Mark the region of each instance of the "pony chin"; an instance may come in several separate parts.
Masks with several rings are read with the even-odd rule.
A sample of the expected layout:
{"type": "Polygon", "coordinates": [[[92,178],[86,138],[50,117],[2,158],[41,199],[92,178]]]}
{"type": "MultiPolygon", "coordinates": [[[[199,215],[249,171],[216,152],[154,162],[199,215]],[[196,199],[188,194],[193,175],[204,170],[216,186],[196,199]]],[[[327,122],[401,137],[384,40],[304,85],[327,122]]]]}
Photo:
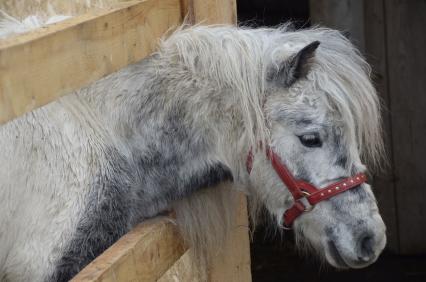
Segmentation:
{"type": "Polygon", "coordinates": [[[351,225],[331,223],[326,226],[320,222],[317,222],[316,227],[312,227],[313,223],[307,226],[303,219],[299,222],[295,222],[295,228],[296,242],[297,246],[303,250],[313,250],[318,254],[319,258],[324,260],[330,265],[338,269],[357,269],[364,268],[372,264],[376,261],[383,250],[386,244],[385,226],[380,216],[377,214],[371,218],[369,222],[363,227],[351,228],[351,225]]]}
{"type": "Polygon", "coordinates": [[[344,255],[341,255],[342,251],[341,250],[345,250],[347,248],[339,248],[335,246],[335,244],[330,241],[327,241],[324,243],[325,247],[324,256],[327,262],[332,266],[338,269],[359,269],[364,268],[376,262],[381,252],[386,244],[386,236],[383,236],[380,240],[379,246],[375,252],[373,258],[361,263],[359,261],[355,261],[347,258],[351,256],[351,250],[347,250],[342,252],[348,253],[344,255]]]}

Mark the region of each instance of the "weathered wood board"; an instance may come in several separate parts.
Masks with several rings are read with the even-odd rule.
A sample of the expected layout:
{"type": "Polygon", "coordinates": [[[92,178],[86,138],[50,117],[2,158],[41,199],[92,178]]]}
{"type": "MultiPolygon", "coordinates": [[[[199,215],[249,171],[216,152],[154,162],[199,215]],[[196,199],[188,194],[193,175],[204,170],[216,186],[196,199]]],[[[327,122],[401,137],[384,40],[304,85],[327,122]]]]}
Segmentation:
{"type": "Polygon", "coordinates": [[[0,3],[0,9],[9,15],[22,20],[23,19],[34,14],[39,16],[48,17],[60,14],[74,16],[106,8],[111,7],[117,3],[130,0],[31,0],[27,1],[19,0],[2,0],[0,3]]]}
{"type": "Polygon", "coordinates": [[[59,97],[141,59],[154,51],[159,38],[170,29],[179,25],[182,22],[180,0],[146,0],[118,3],[112,8],[96,12],[92,12],[18,36],[4,39],[0,43],[0,124],[50,102],[59,97]]]}
{"type": "Polygon", "coordinates": [[[212,1],[200,0],[182,0],[184,8],[184,16],[186,16],[189,23],[214,24],[236,24],[237,22],[236,1],[224,0],[216,0],[212,1]]]}
{"type": "Polygon", "coordinates": [[[176,262],[157,282],[165,282],[172,281],[177,282],[198,281],[201,279],[212,282],[221,282],[225,281],[240,282],[247,282],[251,281],[251,265],[249,247],[249,239],[248,234],[249,228],[247,215],[246,200],[245,196],[241,195],[237,200],[236,206],[239,207],[236,217],[236,223],[230,236],[229,240],[224,247],[224,253],[220,253],[214,258],[212,263],[207,271],[206,276],[201,278],[195,275],[196,271],[189,250],[181,257],[176,262]]]}
{"type": "Polygon", "coordinates": [[[70,281],[77,282],[89,281],[94,282],[143,281],[155,281],[161,277],[182,255],[186,249],[176,227],[169,218],[158,218],[142,223],[136,227],[103,253],[86,267],[75,277],[70,281]]]}
{"type": "Polygon", "coordinates": [[[246,198],[243,194],[236,200],[240,201],[234,205],[238,209],[234,226],[229,240],[224,247],[225,252],[216,257],[211,266],[208,272],[209,277],[208,278],[210,282],[221,282],[225,281],[242,282],[247,282],[251,281],[251,264],[249,244],[249,224],[247,214],[247,207],[246,198]]]}

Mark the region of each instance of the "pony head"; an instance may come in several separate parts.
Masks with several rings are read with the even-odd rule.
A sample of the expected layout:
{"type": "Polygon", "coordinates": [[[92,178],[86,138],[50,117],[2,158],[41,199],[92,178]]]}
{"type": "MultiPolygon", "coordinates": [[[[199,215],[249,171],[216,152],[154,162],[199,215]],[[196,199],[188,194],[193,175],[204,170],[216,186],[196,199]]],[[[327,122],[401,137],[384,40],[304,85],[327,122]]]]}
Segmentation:
{"type": "MultiPolygon", "coordinates": [[[[268,133],[266,142],[296,179],[305,181],[321,189],[339,181],[359,173],[366,173],[368,168],[377,167],[380,162],[383,150],[381,135],[379,101],[370,80],[368,66],[350,42],[337,32],[326,29],[314,29],[297,32],[292,32],[274,36],[270,34],[271,45],[266,55],[264,97],[261,105],[268,133]]],[[[363,183],[350,190],[318,203],[295,220],[293,224],[296,240],[300,245],[312,247],[332,265],[338,268],[359,268],[367,266],[376,260],[386,244],[385,226],[379,212],[370,184],[363,183]]],[[[271,160],[266,156],[264,146],[256,145],[250,177],[249,193],[265,206],[276,220],[277,225],[283,226],[283,213],[294,204],[294,199],[271,165],[271,160]]]]}
{"type": "MultiPolygon", "coordinates": [[[[198,26],[180,30],[162,43],[160,55],[169,57],[168,61],[179,61],[190,74],[205,84],[208,99],[221,99],[221,107],[216,108],[215,116],[228,117],[225,122],[218,118],[212,118],[211,126],[220,126],[219,153],[233,171],[236,182],[241,182],[246,193],[250,196],[251,210],[254,219],[259,206],[265,206],[279,226],[283,226],[283,213],[295,203],[293,197],[274,169],[265,152],[265,146],[271,148],[295,178],[311,184],[320,189],[345,178],[379,167],[383,156],[379,100],[369,77],[370,68],[353,45],[337,31],[323,28],[316,28],[294,31],[286,25],[279,28],[265,28],[255,29],[224,26],[208,27],[198,26]],[[251,172],[246,174],[245,158],[251,150],[253,157],[251,172]],[[209,95],[212,91],[219,92],[219,96],[209,95]]],[[[292,225],[299,245],[310,246],[333,266],[340,268],[357,268],[367,266],[376,260],[386,243],[385,226],[379,213],[375,198],[369,185],[364,183],[315,205],[312,210],[299,216],[292,225]]],[[[203,218],[203,224],[210,216],[211,212],[203,218]]],[[[196,204],[189,209],[194,212],[196,204]]],[[[206,239],[213,235],[205,234],[206,239]]]]}

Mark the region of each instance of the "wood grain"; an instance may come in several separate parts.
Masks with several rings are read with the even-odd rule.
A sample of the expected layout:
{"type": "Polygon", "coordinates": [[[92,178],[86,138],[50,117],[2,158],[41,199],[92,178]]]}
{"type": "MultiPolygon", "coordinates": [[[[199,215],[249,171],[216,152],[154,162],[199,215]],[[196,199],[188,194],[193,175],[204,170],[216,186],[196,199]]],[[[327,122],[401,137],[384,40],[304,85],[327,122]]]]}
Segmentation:
{"type": "Polygon", "coordinates": [[[118,3],[112,8],[98,12],[92,12],[19,36],[8,38],[0,42],[0,124],[52,101],[57,98],[145,57],[154,51],[158,40],[165,32],[181,23],[181,9],[179,0],[147,0],[118,3]]]}
{"type": "Polygon", "coordinates": [[[162,277],[157,280],[157,282],[189,282],[203,280],[204,278],[197,277],[195,274],[197,270],[194,268],[194,264],[193,259],[189,250],[177,260],[174,265],[167,270],[162,277]]]}
{"type": "Polygon", "coordinates": [[[20,0],[2,0],[0,3],[0,9],[9,15],[21,20],[32,15],[36,15],[43,18],[54,16],[59,14],[72,16],[81,15],[85,13],[110,7],[119,2],[126,1],[129,0],[74,0],[70,1],[58,0],[28,0],[24,1],[20,0]]]}
{"type": "Polygon", "coordinates": [[[251,269],[249,233],[249,226],[247,214],[246,196],[241,194],[237,200],[240,201],[234,205],[238,208],[234,227],[229,240],[224,247],[225,251],[214,259],[208,271],[208,281],[215,282],[229,281],[238,282],[247,282],[251,281],[251,269]]]}
{"type": "Polygon", "coordinates": [[[110,281],[114,282],[137,281],[156,281],[185,253],[186,249],[175,225],[167,218],[158,218],[144,222],[136,227],[132,231],[128,233],[87,266],[75,277],[70,281],[77,282],[90,281],[105,282],[110,281]]]}
{"type": "Polygon", "coordinates": [[[166,282],[170,281],[177,282],[200,281],[219,282],[227,281],[238,282],[247,282],[251,281],[251,266],[248,231],[249,231],[246,203],[246,197],[240,194],[236,201],[235,206],[238,210],[236,216],[235,223],[229,239],[223,247],[224,251],[219,253],[213,259],[206,272],[203,271],[197,272],[190,253],[188,250],[157,282],[166,282]]]}
{"type": "Polygon", "coordinates": [[[236,4],[236,0],[182,0],[184,8],[182,16],[187,17],[187,22],[192,24],[196,23],[207,24],[236,24],[237,20],[236,4]]]}
{"type": "MultiPolygon", "coordinates": [[[[241,194],[234,206],[237,210],[233,230],[229,240],[224,247],[224,251],[217,256],[207,270],[207,280],[213,282],[231,281],[238,282],[251,282],[250,247],[246,197],[241,194]]],[[[213,0],[209,1],[197,0],[184,0],[183,5],[185,10],[184,14],[188,14],[188,19],[191,23],[198,24],[236,24],[237,20],[236,7],[236,0],[213,0]]],[[[173,281],[194,281],[192,280],[170,280],[173,281]]],[[[175,272],[174,277],[180,277],[175,272]]],[[[183,274],[187,273],[184,270],[183,274]]]]}

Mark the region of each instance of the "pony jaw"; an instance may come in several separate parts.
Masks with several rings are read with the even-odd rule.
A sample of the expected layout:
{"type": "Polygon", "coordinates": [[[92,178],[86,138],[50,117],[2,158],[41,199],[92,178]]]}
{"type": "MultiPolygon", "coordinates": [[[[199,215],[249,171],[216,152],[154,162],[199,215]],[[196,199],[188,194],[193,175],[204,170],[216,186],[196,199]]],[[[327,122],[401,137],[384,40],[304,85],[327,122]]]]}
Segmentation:
{"type": "Polygon", "coordinates": [[[295,223],[296,244],[300,247],[309,246],[309,249],[315,250],[319,257],[325,260],[330,265],[338,269],[358,269],[366,267],[370,265],[376,261],[386,245],[386,229],[382,219],[378,213],[366,219],[363,224],[355,225],[348,224],[345,222],[337,222],[332,219],[323,221],[320,217],[324,217],[324,213],[320,212],[316,215],[304,214],[295,223]],[[313,222],[316,222],[316,226],[312,227],[313,222]]]}

